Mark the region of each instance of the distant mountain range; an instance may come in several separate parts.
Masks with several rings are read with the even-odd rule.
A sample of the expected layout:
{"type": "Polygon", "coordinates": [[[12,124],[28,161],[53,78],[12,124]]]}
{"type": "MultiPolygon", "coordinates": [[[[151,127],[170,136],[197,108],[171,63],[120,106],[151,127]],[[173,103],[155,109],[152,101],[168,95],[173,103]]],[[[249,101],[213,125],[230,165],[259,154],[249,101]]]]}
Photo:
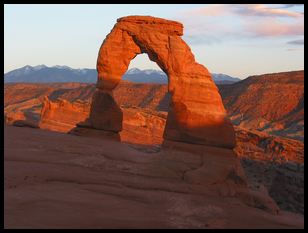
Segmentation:
{"type": "MultiPolygon", "coordinates": [[[[96,69],[74,69],[67,66],[59,66],[59,65],[50,67],[43,65],[34,66],[34,67],[28,65],[18,69],[16,69],[4,74],[4,83],[13,82],[36,83],[65,82],[95,83],[97,80],[97,73],[96,69]]],[[[149,69],[141,70],[137,68],[132,68],[127,71],[123,76],[123,80],[127,80],[132,82],[141,83],[168,83],[166,74],[162,71],[153,69],[149,69]]],[[[232,84],[241,80],[238,78],[232,77],[228,75],[212,73],[212,78],[216,84],[232,84]]]]}
{"type": "Polygon", "coordinates": [[[5,74],[4,75],[4,82],[15,82],[38,83],[61,82],[78,82],[91,83],[96,82],[97,76],[97,71],[94,69],[73,69],[67,66],[58,66],[48,67],[44,65],[39,65],[34,67],[27,65],[27,66],[17,69],[11,71],[5,74]]]}

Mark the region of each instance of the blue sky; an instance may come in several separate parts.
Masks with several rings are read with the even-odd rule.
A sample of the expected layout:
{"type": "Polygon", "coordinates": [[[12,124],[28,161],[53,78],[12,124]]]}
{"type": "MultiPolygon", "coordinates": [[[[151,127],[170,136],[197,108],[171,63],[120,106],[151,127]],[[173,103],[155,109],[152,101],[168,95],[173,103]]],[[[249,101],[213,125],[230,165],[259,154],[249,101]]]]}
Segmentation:
{"type": "MultiPolygon", "coordinates": [[[[95,68],[98,51],[103,41],[116,22],[117,18],[129,15],[149,15],[178,21],[184,24],[184,34],[183,39],[191,48],[198,63],[205,65],[211,72],[222,73],[241,78],[245,78],[250,75],[304,69],[304,6],[300,4],[227,4],[223,5],[209,4],[143,4],[114,5],[110,4],[69,5],[29,4],[25,5],[13,4],[6,4],[4,8],[4,64],[5,72],[28,65],[34,65],[44,64],[48,66],[59,65],[65,65],[75,68],[95,68]]],[[[159,69],[157,65],[149,60],[146,54],[137,56],[131,63],[129,68],[136,67],[142,69],[152,68],[159,69]]]]}

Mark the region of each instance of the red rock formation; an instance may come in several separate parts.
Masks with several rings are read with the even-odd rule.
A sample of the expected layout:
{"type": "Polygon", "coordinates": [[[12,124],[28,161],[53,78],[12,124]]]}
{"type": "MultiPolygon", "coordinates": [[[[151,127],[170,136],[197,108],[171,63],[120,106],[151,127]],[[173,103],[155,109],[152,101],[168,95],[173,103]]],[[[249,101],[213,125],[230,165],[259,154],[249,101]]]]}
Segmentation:
{"type": "MultiPolygon", "coordinates": [[[[110,136],[125,143],[147,145],[160,145],[162,142],[162,138],[166,120],[166,113],[161,113],[145,109],[133,107],[127,108],[126,106],[119,109],[123,115],[123,128],[117,137],[111,132],[105,132],[101,130],[93,130],[89,129],[88,120],[87,122],[90,109],[90,104],[85,102],[78,102],[80,101],[71,102],[62,99],[52,100],[45,96],[41,112],[41,119],[39,124],[40,128],[62,132],[69,132],[78,135],[106,138],[104,136],[110,136]]],[[[15,120],[23,118],[16,116],[15,120]]],[[[109,106],[105,102],[105,106],[109,106]]]]}
{"type": "Polygon", "coordinates": [[[240,82],[230,85],[224,85],[220,86],[220,92],[223,98],[224,104],[233,123],[247,129],[255,129],[272,134],[300,140],[304,140],[304,71],[293,71],[291,72],[285,72],[252,76],[240,82]]]}
{"type": "Polygon", "coordinates": [[[76,124],[80,122],[85,120],[89,115],[90,105],[86,103],[78,102],[70,103],[69,101],[62,99],[58,99],[54,101],[50,101],[47,95],[44,99],[42,108],[41,113],[40,128],[63,132],[67,132],[76,126],[76,124]]]}
{"type": "MultiPolygon", "coordinates": [[[[300,163],[304,163],[304,156],[303,152],[304,146],[302,142],[290,139],[272,136],[255,130],[249,130],[239,127],[235,127],[237,145],[234,149],[238,157],[248,158],[260,161],[279,162],[292,161],[300,163]]],[[[123,114],[123,125],[120,137],[122,142],[147,145],[160,145],[163,141],[163,133],[166,122],[167,113],[163,112],[158,112],[148,109],[122,106],[120,110],[123,114]]],[[[43,106],[40,124],[41,128],[64,132],[68,132],[74,128],[79,124],[87,119],[90,107],[90,103],[74,102],[70,102],[62,100],[51,101],[46,97],[43,106]]],[[[18,120],[26,120],[24,114],[18,108],[16,113],[8,111],[7,106],[7,122],[12,122],[18,120]]],[[[86,135],[89,130],[79,129],[78,133],[86,135]]],[[[164,145],[167,146],[170,142],[165,141],[164,145]]]]}
{"type": "Polygon", "coordinates": [[[99,129],[109,130],[117,132],[121,130],[122,117],[115,101],[110,100],[112,90],[118,85],[130,62],[135,56],[141,53],[147,53],[150,59],[158,64],[158,65],[168,76],[169,81],[168,90],[172,94],[170,108],[164,134],[164,138],[169,140],[178,141],[222,147],[233,148],[235,144],[235,140],[233,127],[228,118],[217,88],[212,79],[210,74],[206,68],[196,62],[194,56],[186,43],[180,37],[183,33],[183,25],[177,22],[163,19],[145,16],[130,16],[118,19],[117,23],[104,41],[100,49],[97,62],[98,79],[97,84],[97,89],[94,95],[92,108],[90,116],[90,122],[93,127],[99,129]],[[108,99],[109,107],[104,106],[106,98],[108,99]]]}
{"type": "Polygon", "coordinates": [[[208,147],[203,156],[181,151],[168,151],[162,150],[157,153],[147,153],[135,150],[129,146],[122,143],[99,139],[73,136],[71,135],[43,130],[4,126],[4,228],[80,228],[84,229],[99,228],[160,228],[175,229],[184,228],[188,229],[221,228],[260,228],[304,228],[304,216],[283,211],[276,215],[244,205],[239,199],[237,195],[247,204],[254,206],[276,213],[276,206],[262,193],[250,192],[234,193],[234,183],[241,183],[241,179],[232,172],[226,173],[222,176],[217,176],[216,170],[221,170],[231,165],[226,160],[230,150],[216,147],[208,147]],[[221,192],[217,193],[211,186],[221,185],[221,192]],[[211,177],[219,183],[212,185],[205,184],[212,182],[211,177]],[[223,186],[222,182],[224,177],[228,177],[223,186]]]}
{"type": "MultiPolygon", "coordinates": [[[[304,165],[300,166],[300,171],[291,171],[295,174],[290,174],[288,166],[282,176],[277,170],[277,161],[288,160],[303,163],[304,159],[303,148],[303,143],[297,141],[280,138],[251,130],[246,130],[235,127],[237,143],[235,150],[236,154],[244,161],[250,157],[249,161],[244,163],[245,172],[256,181],[256,185],[264,184],[281,208],[303,212],[303,169],[304,165]]],[[[114,91],[116,102],[122,105],[121,109],[123,113],[123,128],[120,133],[121,141],[132,144],[145,144],[131,146],[141,151],[157,152],[161,148],[152,145],[161,144],[165,122],[166,114],[156,113],[147,109],[127,107],[132,105],[154,109],[161,103],[167,89],[165,85],[134,84],[127,82],[121,82],[114,91]]],[[[53,104],[52,114],[44,114],[45,127],[52,130],[66,132],[72,130],[80,120],[87,119],[87,113],[81,118],[79,114],[80,108],[72,108],[71,104],[79,107],[81,103],[76,104],[75,100],[81,98],[89,103],[84,103],[89,111],[90,98],[95,89],[94,85],[87,85],[79,84],[74,88],[68,84],[62,84],[57,87],[53,87],[50,98],[59,97],[67,99],[73,103],[67,104],[53,104]],[[62,113],[67,110],[66,114],[62,113]]],[[[216,178],[220,180],[226,177],[234,177],[236,169],[235,157],[230,150],[226,155],[218,158],[222,153],[212,147],[211,151],[207,147],[187,144],[185,149],[183,144],[174,143],[170,146],[175,149],[186,150],[190,153],[191,157],[199,158],[201,152],[205,160],[196,162],[196,168],[198,164],[205,163],[202,167],[195,170],[186,172],[182,179],[190,183],[201,183],[214,182],[216,178]],[[199,148],[197,156],[195,148],[199,148]]],[[[40,100],[47,84],[36,84],[34,88],[32,84],[12,84],[5,88],[5,103],[10,103],[5,107],[6,121],[14,122],[18,125],[25,126],[24,122],[17,121],[26,117],[35,118],[33,114],[40,112],[41,106],[40,100]]],[[[120,140],[112,132],[79,127],[74,133],[78,135],[95,137],[102,141],[109,138],[120,140]]],[[[162,164],[169,166],[174,169],[183,169],[178,164],[177,160],[183,160],[187,165],[191,163],[187,154],[181,158],[173,155],[175,150],[166,150],[164,156],[162,164]]],[[[258,195],[251,200],[249,192],[240,195],[248,205],[253,205],[261,201],[258,195]]],[[[222,185],[219,189],[222,194],[235,192],[234,188],[229,189],[222,185]]],[[[273,203],[264,200],[262,208],[268,208],[276,207],[273,203]]],[[[282,166],[290,163],[281,163],[282,166]]]]}
{"type": "Polygon", "coordinates": [[[111,91],[105,90],[96,90],[94,93],[91,106],[90,117],[91,123],[98,129],[102,129],[115,132],[118,132],[122,130],[122,126],[123,114],[120,108],[116,103],[114,99],[113,94],[111,91]]]}
{"type": "MultiPolygon", "coordinates": [[[[40,116],[39,114],[41,107],[41,101],[38,99],[33,98],[35,99],[31,99],[24,101],[18,102],[16,103],[7,105],[4,109],[4,111],[5,123],[10,125],[21,126],[26,126],[34,128],[38,128],[38,124],[40,116]]],[[[11,101],[15,101],[13,97],[11,101]]],[[[16,97],[19,99],[21,96],[16,97]]]]}
{"type": "MultiPolygon", "coordinates": [[[[120,105],[123,112],[123,128],[121,134],[122,138],[129,142],[128,135],[128,131],[134,135],[131,139],[135,143],[140,144],[144,142],[144,144],[161,144],[164,127],[165,122],[161,123],[156,122],[151,116],[155,115],[155,110],[150,114],[145,113],[146,108],[153,110],[157,109],[164,98],[167,91],[166,85],[154,84],[136,84],[125,81],[121,82],[114,91],[114,97],[117,103],[120,105]],[[131,107],[138,106],[138,109],[131,107]]],[[[251,129],[248,130],[242,127],[235,127],[237,144],[235,150],[238,156],[243,157],[247,157],[258,161],[263,160],[267,161],[278,160],[285,160],[303,163],[304,159],[303,150],[304,146],[302,142],[274,136],[251,129]]],[[[18,120],[24,120],[38,123],[40,116],[42,102],[39,100],[44,98],[40,95],[45,93],[47,84],[5,84],[5,90],[4,101],[6,104],[4,111],[6,117],[5,122],[11,124],[18,120]],[[36,95],[38,98],[31,98],[36,95]]],[[[91,97],[95,89],[94,85],[74,84],[74,87],[64,83],[58,86],[52,85],[53,90],[49,99],[59,96],[75,104],[75,99],[81,99],[90,104],[91,97]]],[[[233,97],[239,91],[234,92],[226,86],[220,86],[223,95],[228,101],[227,89],[233,97]]],[[[290,72],[288,78],[289,80],[295,79],[291,83],[300,85],[301,82],[296,82],[295,77],[296,72],[290,72]]],[[[238,105],[241,98],[243,102],[248,93],[243,92],[240,98],[233,103],[238,105]]],[[[67,131],[74,127],[76,122],[78,123],[78,119],[68,125],[67,131]]],[[[232,117],[234,106],[226,102],[226,105],[230,107],[230,113],[232,117]]],[[[253,112],[253,107],[249,105],[249,110],[246,114],[258,114],[253,112]]],[[[284,104],[275,100],[279,108],[284,104]]],[[[235,84],[233,89],[238,89],[239,84],[235,84]]],[[[276,112],[275,108],[268,109],[268,111],[276,112]]],[[[283,84],[283,79],[281,79],[281,87],[288,84],[283,84]]],[[[278,86],[279,80],[274,80],[278,86]]],[[[290,117],[294,117],[298,115],[291,114],[290,117]]],[[[294,124],[300,123],[294,119],[294,124]]],[[[57,121],[63,121],[59,117],[57,121]]],[[[63,117],[64,121],[68,117],[63,117]]],[[[164,104],[163,108],[168,107],[164,104]]],[[[283,94],[280,98],[284,98],[283,94]]],[[[299,90],[302,87],[298,86],[299,90]]],[[[283,119],[288,119],[284,116],[283,119]]],[[[248,121],[253,120],[249,118],[248,121]]],[[[285,90],[284,93],[289,90],[285,90]]],[[[281,130],[287,132],[287,130],[281,130]]]]}
{"type": "Polygon", "coordinates": [[[235,126],[236,138],[236,146],[234,150],[239,157],[252,159],[258,161],[265,161],[270,162],[283,163],[289,161],[296,162],[302,164],[304,163],[304,143],[300,141],[291,139],[274,136],[255,130],[248,130],[241,127],[235,126]]]}
{"type": "Polygon", "coordinates": [[[165,113],[160,113],[150,110],[132,107],[128,108],[122,108],[123,114],[123,129],[120,133],[121,139],[122,142],[126,142],[131,144],[154,145],[161,145],[163,140],[163,132],[165,127],[167,114],[165,113]]]}
{"type": "MultiPolygon", "coordinates": [[[[60,96],[66,99],[65,92],[72,91],[78,87],[83,88],[83,95],[85,95],[86,87],[89,84],[79,83],[4,83],[4,107],[9,105],[21,103],[21,102],[33,99],[37,99],[43,102],[44,96],[48,96],[51,98],[56,98],[60,96]],[[64,96],[60,95],[64,94],[64,96]]],[[[80,100],[83,96],[79,96],[80,100]]],[[[92,97],[92,92],[91,95],[92,97]]]]}

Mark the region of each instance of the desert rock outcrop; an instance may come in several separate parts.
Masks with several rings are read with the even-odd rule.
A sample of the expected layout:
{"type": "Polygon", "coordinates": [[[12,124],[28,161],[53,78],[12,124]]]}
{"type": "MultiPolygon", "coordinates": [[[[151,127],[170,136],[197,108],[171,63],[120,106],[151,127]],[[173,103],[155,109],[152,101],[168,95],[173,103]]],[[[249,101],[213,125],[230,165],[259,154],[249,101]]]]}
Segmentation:
{"type": "Polygon", "coordinates": [[[39,124],[41,129],[46,129],[63,132],[67,132],[71,129],[75,127],[77,123],[85,120],[88,116],[90,108],[89,104],[78,101],[72,103],[64,99],[58,99],[54,101],[50,101],[48,97],[45,96],[42,107],[40,123],[39,124]]]}
{"type": "Polygon", "coordinates": [[[251,76],[241,81],[231,85],[221,85],[219,89],[229,116],[234,125],[238,125],[247,129],[254,129],[274,135],[281,136],[303,141],[304,139],[304,70],[299,71],[285,72],[251,76]]]}
{"type": "Polygon", "coordinates": [[[205,145],[233,148],[235,144],[235,139],[233,127],[227,116],[221,97],[216,86],[213,81],[209,72],[203,65],[197,63],[189,47],[181,38],[183,34],[183,25],[177,22],[148,16],[129,16],[118,19],[116,24],[104,41],[99,52],[97,63],[98,78],[95,93],[92,102],[90,117],[90,122],[93,128],[118,132],[122,130],[122,114],[113,98],[112,91],[119,83],[123,75],[128,68],[130,61],[139,54],[143,53],[147,53],[150,60],[156,62],[161,69],[167,74],[169,82],[168,86],[168,90],[171,94],[171,99],[167,121],[164,133],[164,138],[168,140],[186,142],[205,145]],[[105,106],[108,101],[108,107],[105,106]]]}
{"type": "MultiPolygon", "coordinates": [[[[303,142],[273,136],[253,130],[247,130],[235,126],[237,144],[234,150],[241,159],[242,164],[248,177],[249,185],[251,182],[257,191],[261,183],[267,188],[270,194],[277,202],[281,208],[302,213],[304,208],[303,200],[304,188],[302,181],[304,180],[304,163],[303,142]],[[294,162],[298,163],[299,168],[291,171],[288,164],[294,162]],[[285,178],[280,179],[281,175],[285,178]]],[[[113,139],[112,132],[88,128],[76,127],[80,120],[78,104],[78,99],[83,100],[89,111],[92,94],[95,90],[95,86],[91,84],[71,84],[5,84],[4,109],[6,123],[21,126],[31,126],[23,124],[31,120],[38,123],[40,120],[45,122],[44,127],[50,130],[63,132],[63,126],[67,127],[64,132],[74,130],[74,134],[85,136],[91,136],[93,140],[113,139]],[[74,112],[69,112],[70,120],[66,117],[59,117],[68,105],[53,105],[53,115],[46,114],[41,118],[42,101],[47,93],[51,102],[57,103],[56,98],[67,99],[75,108],[69,108],[74,112]]],[[[123,113],[122,131],[119,133],[121,141],[129,144],[133,148],[151,153],[160,151],[167,112],[158,112],[154,110],[167,110],[169,101],[166,97],[167,86],[156,84],[138,84],[122,81],[114,91],[114,98],[120,106],[123,113]]],[[[191,182],[193,177],[197,181],[195,174],[188,172],[184,177],[184,181],[191,182]]],[[[174,160],[169,162],[170,166],[176,166],[174,160]]],[[[83,114],[85,120],[89,114],[83,114]]],[[[226,156],[222,161],[226,164],[226,156]]],[[[202,168],[197,172],[201,175],[202,168]]],[[[249,204],[254,204],[251,199],[249,204]]],[[[217,161],[215,157],[209,157],[217,161]]],[[[220,166],[218,163],[215,169],[220,166]]],[[[48,107],[48,104],[43,106],[48,107]]]]}

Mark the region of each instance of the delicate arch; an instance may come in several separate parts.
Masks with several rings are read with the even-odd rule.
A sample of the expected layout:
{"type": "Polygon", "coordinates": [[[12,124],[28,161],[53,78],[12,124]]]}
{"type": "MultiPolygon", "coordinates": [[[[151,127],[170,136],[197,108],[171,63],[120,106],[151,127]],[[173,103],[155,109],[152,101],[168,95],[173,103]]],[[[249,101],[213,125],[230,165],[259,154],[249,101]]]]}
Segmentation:
{"type": "Polygon", "coordinates": [[[104,41],[99,51],[97,63],[98,78],[97,83],[96,90],[93,97],[90,115],[90,124],[95,128],[117,132],[122,131],[122,111],[114,100],[112,90],[116,87],[127,70],[130,62],[136,56],[141,53],[147,53],[150,60],[154,61],[168,75],[168,89],[171,94],[171,100],[164,135],[164,139],[199,144],[224,147],[233,148],[235,144],[234,129],[227,115],[217,88],[213,81],[209,72],[204,66],[197,63],[189,47],[181,38],[183,34],[183,25],[177,22],[148,16],[129,16],[118,19],[114,27],[104,41]]]}

